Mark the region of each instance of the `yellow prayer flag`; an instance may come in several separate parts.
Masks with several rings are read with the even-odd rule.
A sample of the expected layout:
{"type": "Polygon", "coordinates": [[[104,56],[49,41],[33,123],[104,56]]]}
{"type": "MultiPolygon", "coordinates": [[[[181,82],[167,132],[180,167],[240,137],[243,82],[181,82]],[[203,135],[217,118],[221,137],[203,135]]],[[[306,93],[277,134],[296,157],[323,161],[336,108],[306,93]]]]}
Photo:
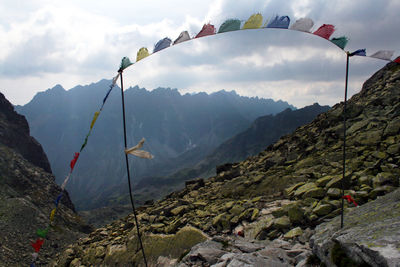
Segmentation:
{"type": "Polygon", "coordinates": [[[51,212],[50,217],[50,221],[53,221],[54,219],[55,214],[56,210],[56,208],[54,208],[51,212]]]}
{"type": "Polygon", "coordinates": [[[150,55],[149,54],[149,53],[147,48],[143,47],[142,48],[141,47],[137,53],[137,57],[136,61],[138,61],[150,55]]]}
{"type": "Polygon", "coordinates": [[[256,13],[251,16],[250,17],[245,23],[242,29],[257,29],[261,27],[262,26],[263,18],[261,14],[260,13],[256,13]]]}
{"type": "Polygon", "coordinates": [[[95,112],[93,119],[90,126],[90,129],[92,129],[100,113],[98,110],[97,112],[95,112]]]}

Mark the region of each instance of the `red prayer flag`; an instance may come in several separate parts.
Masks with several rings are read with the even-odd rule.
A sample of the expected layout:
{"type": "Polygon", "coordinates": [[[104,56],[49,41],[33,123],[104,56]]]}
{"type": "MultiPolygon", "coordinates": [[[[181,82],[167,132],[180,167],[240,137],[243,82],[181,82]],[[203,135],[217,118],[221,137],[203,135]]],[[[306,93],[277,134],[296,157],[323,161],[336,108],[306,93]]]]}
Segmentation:
{"type": "Polygon", "coordinates": [[[204,24],[204,25],[202,29],[195,37],[196,38],[202,37],[210,35],[212,35],[216,34],[216,30],[214,26],[215,25],[212,25],[208,23],[209,24],[204,24]]]}
{"type": "Polygon", "coordinates": [[[75,152],[75,154],[73,160],[72,159],[70,163],[71,171],[72,171],[76,163],[76,161],[77,161],[80,154],[81,153],[75,152]]]}
{"type": "Polygon", "coordinates": [[[393,62],[400,63],[400,56],[398,57],[394,60],[395,61],[393,62]]]}
{"type": "Polygon", "coordinates": [[[352,202],[355,206],[359,206],[358,205],[353,198],[349,195],[344,195],[342,198],[347,200],[349,204],[350,203],[352,202]]]}
{"type": "Polygon", "coordinates": [[[35,243],[31,243],[31,245],[35,250],[35,252],[39,252],[44,242],[44,241],[45,240],[41,239],[38,238],[35,243]]]}
{"type": "Polygon", "coordinates": [[[335,30],[334,25],[327,24],[323,24],[320,28],[313,33],[314,34],[326,39],[329,39],[331,35],[332,35],[335,30]]]}

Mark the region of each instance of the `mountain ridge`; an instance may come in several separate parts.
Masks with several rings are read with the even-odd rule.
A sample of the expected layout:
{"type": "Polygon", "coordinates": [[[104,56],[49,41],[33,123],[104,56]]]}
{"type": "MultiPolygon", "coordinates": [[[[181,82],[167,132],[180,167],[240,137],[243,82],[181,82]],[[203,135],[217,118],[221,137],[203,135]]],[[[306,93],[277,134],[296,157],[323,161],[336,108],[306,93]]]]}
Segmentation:
{"type": "MultiPolygon", "coordinates": [[[[180,94],[177,89],[160,88],[150,91],[136,86],[125,90],[128,146],[134,146],[142,137],[146,138],[144,149],[149,151],[156,157],[149,161],[134,158],[130,159],[135,165],[134,180],[157,172],[169,174],[175,167],[171,165],[164,168],[154,169],[157,163],[165,162],[193,149],[206,154],[232,135],[246,128],[257,116],[277,112],[288,107],[293,108],[289,104],[265,99],[242,97],[235,93],[223,91],[212,94],[180,94]]],[[[93,114],[98,108],[103,99],[103,94],[109,87],[110,80],[103,80],[86,86],[77,86],[67,91],[60,86],[36,95],[28,105],[16,107],[18,111],[26,116],[31,126],[31,132],[42,144],[49,158],[58,183],[62,181],[68,170],[68,162],[80,146],[88,130],[93,114]]],[[[97,121],[84,152],[80,157],[70,184],[67,188],[70,192],[78,209],[86,208],[87,200],[81,197],[95,197],[103,188],[112,186],[126,180],[125,168],[122,163],[123,140],[120,99],[117,86],[111,93],[101,115],[97,121]]]]}

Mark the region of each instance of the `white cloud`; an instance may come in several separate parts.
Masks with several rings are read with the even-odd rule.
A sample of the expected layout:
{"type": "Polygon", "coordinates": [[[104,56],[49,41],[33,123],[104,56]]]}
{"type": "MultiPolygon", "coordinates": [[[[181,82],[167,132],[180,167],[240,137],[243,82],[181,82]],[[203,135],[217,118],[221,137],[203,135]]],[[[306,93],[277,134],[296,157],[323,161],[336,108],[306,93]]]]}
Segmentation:
{"type": "MultiPolygon", "coordinates": [[[[290,16],[292,20],[304,16],[309,16],[316,22],[315,29],[324,22],[337,25],[337,36],[344,34],[350,37],[349,49],[367,48],[369,54],[379,49],[395,49],[398,56],[400,41],[395,33],[400,20],[396,12],[400,6],[395,0],[371,1],[314,1],[306,0],[288,1],[266,0],[170,1],[131,1],[127,0],[105,1],[91,0],[81,1],[77,0],[65,1],[35,0],[21,6],[18,2],[6,0],[0,13],[0,77],[1,89],[13,103],[22,104],[28,101],[36,91],[45,89],[59,83],[68,88],[81,84],[88,84],[104,78],[112,78],[123,56],[128,56],[135,61],[137,49],[144,46],[151,52],[155,43],[160,39],[167,36],[173,40],[185,29],[193,36],[201,29],[203,23],[212,22],[217,28],[227,18],[238,18],[244,21],[253,13],[261,12],[266,19],[277,14],[290,16]]],[[[271,96],[302,103],[294,92],[311,95],[320,92],[327,92],[337,84],[342,84],[344,67],[343,53],[325,40],[302,32],[271,30],[243,31],[223,34],[181,44],[158,53],[132,67],[132,85],[138,84],[149,89],[164,86],[175,87],[183,91],[233,89],[245,95],[253,95],[271,90],[276,86],[291,87],[280,92],[280,96],[270,92],[271,96]]],[[[351,76],[358,84],[376,69],[383,65],[381,61],[353,58],[351,62],[351,76]]],[[[325,94],[326,103],[332,104],[341,93],[325,94]]]]}

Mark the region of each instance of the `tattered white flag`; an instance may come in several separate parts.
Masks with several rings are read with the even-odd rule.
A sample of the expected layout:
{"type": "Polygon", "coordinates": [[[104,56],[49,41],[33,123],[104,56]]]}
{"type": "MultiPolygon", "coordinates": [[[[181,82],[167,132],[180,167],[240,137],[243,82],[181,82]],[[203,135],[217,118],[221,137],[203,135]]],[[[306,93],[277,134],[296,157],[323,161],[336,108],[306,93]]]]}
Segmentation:
{"type": "Polygon", "coordinates": [[[385,60],[389,60],[390,62],[392,55],[393,57],[394,51],[390,50],[381,50],[377,52],[370,56],[371,57],[385,60]]]}
{"type": "Polygon", "coordinates": [[[125,149],[125,153],[128,154],[130,154],[138,157],[150,159],[154,158],[154,156],[148,152],[143,150],[137,150],[140,149],[142,147],[145,141],[145,140],[143,137],[142,140],[135,146],[131,148],[127,149],[125,149]]]}

